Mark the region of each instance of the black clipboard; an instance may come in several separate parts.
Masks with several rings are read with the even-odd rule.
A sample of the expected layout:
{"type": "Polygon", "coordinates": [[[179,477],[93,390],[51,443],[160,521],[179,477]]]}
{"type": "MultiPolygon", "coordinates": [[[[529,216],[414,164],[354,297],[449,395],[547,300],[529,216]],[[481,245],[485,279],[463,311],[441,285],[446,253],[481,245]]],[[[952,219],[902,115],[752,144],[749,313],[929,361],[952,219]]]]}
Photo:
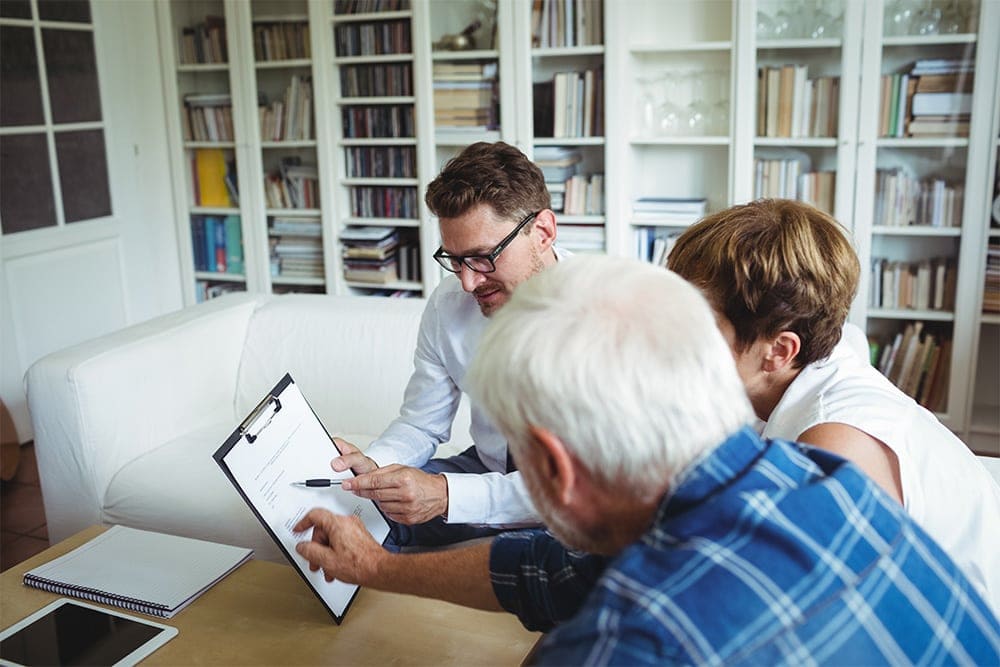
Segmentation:
{"type": "Polygon", "coordinates": [[[214,459],[290,563],[340,625],[360,586],[338,581],[326,582],[322,571],[310,572],[308,562],[294,551],[294,544],[308,537],[294,534],[290,530],[305,512],[314,507],[324,507],[336,513],[357,515],[379,543],[383,543],[389,534],[389,522],[374,503],[333,486],[326,488],[305,488],[292,486],[292,482],[322,475],[335,478],[353,476],[352,472],[334,473],[328,464],[337,451],[331,437],[294,382],[290,374],[286,374],[240,424],[214,454],[214,459]]]}

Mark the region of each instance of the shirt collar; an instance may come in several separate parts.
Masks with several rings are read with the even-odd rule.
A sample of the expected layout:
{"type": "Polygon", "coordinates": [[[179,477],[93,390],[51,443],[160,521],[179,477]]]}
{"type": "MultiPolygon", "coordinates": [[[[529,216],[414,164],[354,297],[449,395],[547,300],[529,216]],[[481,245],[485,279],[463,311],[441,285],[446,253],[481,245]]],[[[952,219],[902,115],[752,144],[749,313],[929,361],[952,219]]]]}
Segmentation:
{"type": "Polygon", "coordinates": [[[677,476],[673,489],[666,494],[657,512],[656,523],[658,524],[672,516],[678,515],[705,502],[708,498],[722,489],[736,479],[761,456],[767,445],[750,426],[745,426],[695,462],[677,476]]]}

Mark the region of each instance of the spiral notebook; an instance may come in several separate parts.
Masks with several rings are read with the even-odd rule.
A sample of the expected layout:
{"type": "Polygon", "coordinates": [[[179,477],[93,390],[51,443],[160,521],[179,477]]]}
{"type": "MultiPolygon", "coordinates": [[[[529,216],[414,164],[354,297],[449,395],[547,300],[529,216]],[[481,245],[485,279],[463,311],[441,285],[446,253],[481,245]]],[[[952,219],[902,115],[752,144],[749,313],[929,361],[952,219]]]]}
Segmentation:
{"type": "Polygon", "coordinates": [[[250,549],[119,526],[114,526],[63,556],[28,571],[23,578],[23,584],[58,594],[85,599],[159,617],[170,618],[251,557],[254,552],[250,549]]]}

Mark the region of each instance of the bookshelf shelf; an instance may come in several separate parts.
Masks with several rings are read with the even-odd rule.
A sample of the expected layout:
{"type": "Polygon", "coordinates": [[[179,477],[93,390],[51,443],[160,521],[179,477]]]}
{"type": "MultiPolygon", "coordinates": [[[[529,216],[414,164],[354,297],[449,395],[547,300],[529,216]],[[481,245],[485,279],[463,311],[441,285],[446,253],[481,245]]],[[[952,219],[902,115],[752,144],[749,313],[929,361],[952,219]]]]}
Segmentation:
{"type": "Polygon", "coordinates": [[[338,97],[334,99],[334,104],[342,106],[363,106],[413,104],[415,101],[415,96],[367,96],[365,97],[338,97]]]}
{"type": "Polygon", "coordinates": [[[589,46],[560,47],[534,48],[530,52],[533,58],[573,58],[583,56],[602,56],[605,52],[605,47],[602,45],[591,45],[589,46]]]}
{"type": "Polygon", "coordinates": [[[985,325],[1000,326],[1000,313],[984,313],[981,317],[981,323],[985,325]]]}
{"type": "Polygon", "coordinates": [[[423,286],[421,282],[407,281],[394,281],[383,283],[355,281],[348,280],[344,283],[350,287],[364,289],[382,289],[397,290],[418,291],[422,290],[423,286]]]}
{"type": "Polygon", "coordinates": [[[889,138],[881,137],[877,139],[877,146],[880,148],[900,148],[911,149],[934,148],[963,148],[969,146],[969,139],[964,137],[945,137],[923,138],[903,137],[905,138],[889,138]]]}
{"type": "Polygon", "coordinates": [[[261,149],[273,149],[277,150],[295,148],[315,148],[317,145],[317,141],[313,139],[308,139],[304,140],[291,140],[269,141],[261,141],[261,149]]]}
{"type": "Polygon", "coordinates": [[[272,276],[271,281],[273,285],[280,285],[323,286],[327,284],[324,278],[305,277],[294,277],[272,276]]]}
{"type": "Polygon", "coordinates": [[[870,319],[903,320],[909,321],[914,320],[923,320],[941,322],[950,322],[955,320],[954,312],[930,310],[912,310],[884,309],[874,308],[868,310],[868,316],[870,319]]]}
{"type": "Polygon", "coordinates": [[[381,22],[390,20],[407,19],[411,19],[413,15],[412,10],[396,10],[374,13],[336,14],[331,17],[331,22],[334,24],[360,22],[381,22]]]}
{"type": "Polygon", "coordinates": [[[531,142],[536,146],[603,146],[605,143],[605,137],[535,137],[531,142]]]}
{"type": "Polygon", "coordinates": [[[432,61],[457,61],[480,60],[496,60],[499,56],[499,51],[492,49],[484,50],[448,51],[434,51],[432,54],[432,61]]]}
{"type": "Polygon", "coordinates": [[[779,39],[761,40],[757,42],[757,49],[762,50],[812,51],[823,49],[840,49],[843,45],[843,40],[836,38],[814,39],[804,38],[802,39],[779,39]]]}
{"type": "Polygon", "coordinates": [[[477,141],[495,142],[501,139],[499,130],[482,130],[484,131],[474,133],[441,131],[435,134],[435,145],[445,147],[464,147],[477,141]]]}
{"type": "Polygon", "coordinates": [[[356,146],[394,146],[417,145],[418,141],[413,137],[398,137],[383,138],[380,137],[376,138],[344,138],[339,140],[338,144],[345,147],[356,146]]]}
{"type": "Polygon", "coordinates": [[[629,143],[634,146],[729,146],[732,142],[731,138],[727,136],[670,136],[668,137],[639,137],[629,140],[629,143]]]}
{"type": "Polygon", "coordinates": [[[237,274],[213,272],[196,271],[195,276],[199,279],[213,281],[236,282],[246,282],[246,276],[242,274],[237,274]]]}
{"type": "Polygon", "coordinates": [[[963,33],[961,34],[939,35],[915,35],[884,37],[881,43],[885,46],[925,47],[945,45],[958,45],[971,44],[977,42],[977,35],[974,33],[963,33]]]}
{"type": "Polygon", "coordinates": [[[311,67],[313,61],[308,58],[298,58],[294,59],[255,61],[255,67],[260,70],[273,69],[296,68],[311,67]]]}
{"type": "Polygon", "coordinates": [[[839,144],[838,139],[831,137],[758,137],[754,138],[754,145],[759,146],[788,147],[815,148],[836,148],[839,144]]]}
{"type": "Polygon", "coordinates": [[[228,63],[223,62],[219,63],[208,63],[178,64],[176,67],[178,73],[197,73],[227,72],[229,67],[228,63]]]}
{"type": "Polygon", "coordinates": [[[322,214],[322,210],[317,208],[267,208],[265,212],[269,216],[294,217],[316,217],[322,214]]]}
{"type": "Polygon", "coordinates": [[[343,56],[334,58],[334,63],[339,66],[363,64],[378,64],[408,62],[412,62],[414,58],[412,53],[402,53],[400,54],[388,54],[361,56],[343,56]]]}
{"type": "Polygon", "coordinates": [[[629,52],[633,55],[638,57],[668,54],[681,54],[691,52],[709,52],[716,51],[725,52],[730,50],[733,45],[731,41],[712,41],[708,42],[696,42],[676,43],[668,45],[651,44],[643,45],[638,45],[630,47],[629,52]]]}
{"type": "Polygon", "coordinates": [[[210,141],[183,141],[183,147],[188,149],[207,148],[233,149],[236,145],[235,142],[229,141],[216,142],[210,141]]]}
{"type": "Polygon", "coordinates": [[[224,207],[191,206],[190,210],[192,214],[203,215],[214,215],[218,216],[237,215],[241,212],[238,208],[224,207]]]}
{"type": "Polygon", "coordinates": [[[420,184],[417,178],[387,178],[365,177],[352,177],[350,178],[344,178],[340,179],[340,183],[347,185],[370,186],[416,186],[420,184]]]}
{"type": "Polygon", "coordinates": [[[962,232],[961,228],[955,227],[935,227],[928,225],[890,226],[877,225],[872,228],[873,235],[889,236],[936,237],[957,237],[961,236],[962,232]]]}
{"type": "Polygon", "coordinates": [[[343,226],[369,226],[367,225],[418,228],[420,225],[420,220],[403,218],[375,218],[351,216],[347,216],[342,219],[343,226]]]}

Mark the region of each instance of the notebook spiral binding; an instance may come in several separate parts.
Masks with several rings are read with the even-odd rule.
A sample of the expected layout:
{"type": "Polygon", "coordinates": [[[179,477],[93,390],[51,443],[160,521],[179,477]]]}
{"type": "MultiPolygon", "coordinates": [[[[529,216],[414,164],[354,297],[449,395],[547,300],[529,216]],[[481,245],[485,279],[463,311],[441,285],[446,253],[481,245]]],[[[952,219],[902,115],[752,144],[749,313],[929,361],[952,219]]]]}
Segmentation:
{"type": "Polygon", "coordinates": [[[124,596],[116,595],[85,587],[64,585],[48,579],[26,574],[23,578],[24,584],[44,591],[88,600],[154,616],[167,618],[168,607],[124,596]]]}

